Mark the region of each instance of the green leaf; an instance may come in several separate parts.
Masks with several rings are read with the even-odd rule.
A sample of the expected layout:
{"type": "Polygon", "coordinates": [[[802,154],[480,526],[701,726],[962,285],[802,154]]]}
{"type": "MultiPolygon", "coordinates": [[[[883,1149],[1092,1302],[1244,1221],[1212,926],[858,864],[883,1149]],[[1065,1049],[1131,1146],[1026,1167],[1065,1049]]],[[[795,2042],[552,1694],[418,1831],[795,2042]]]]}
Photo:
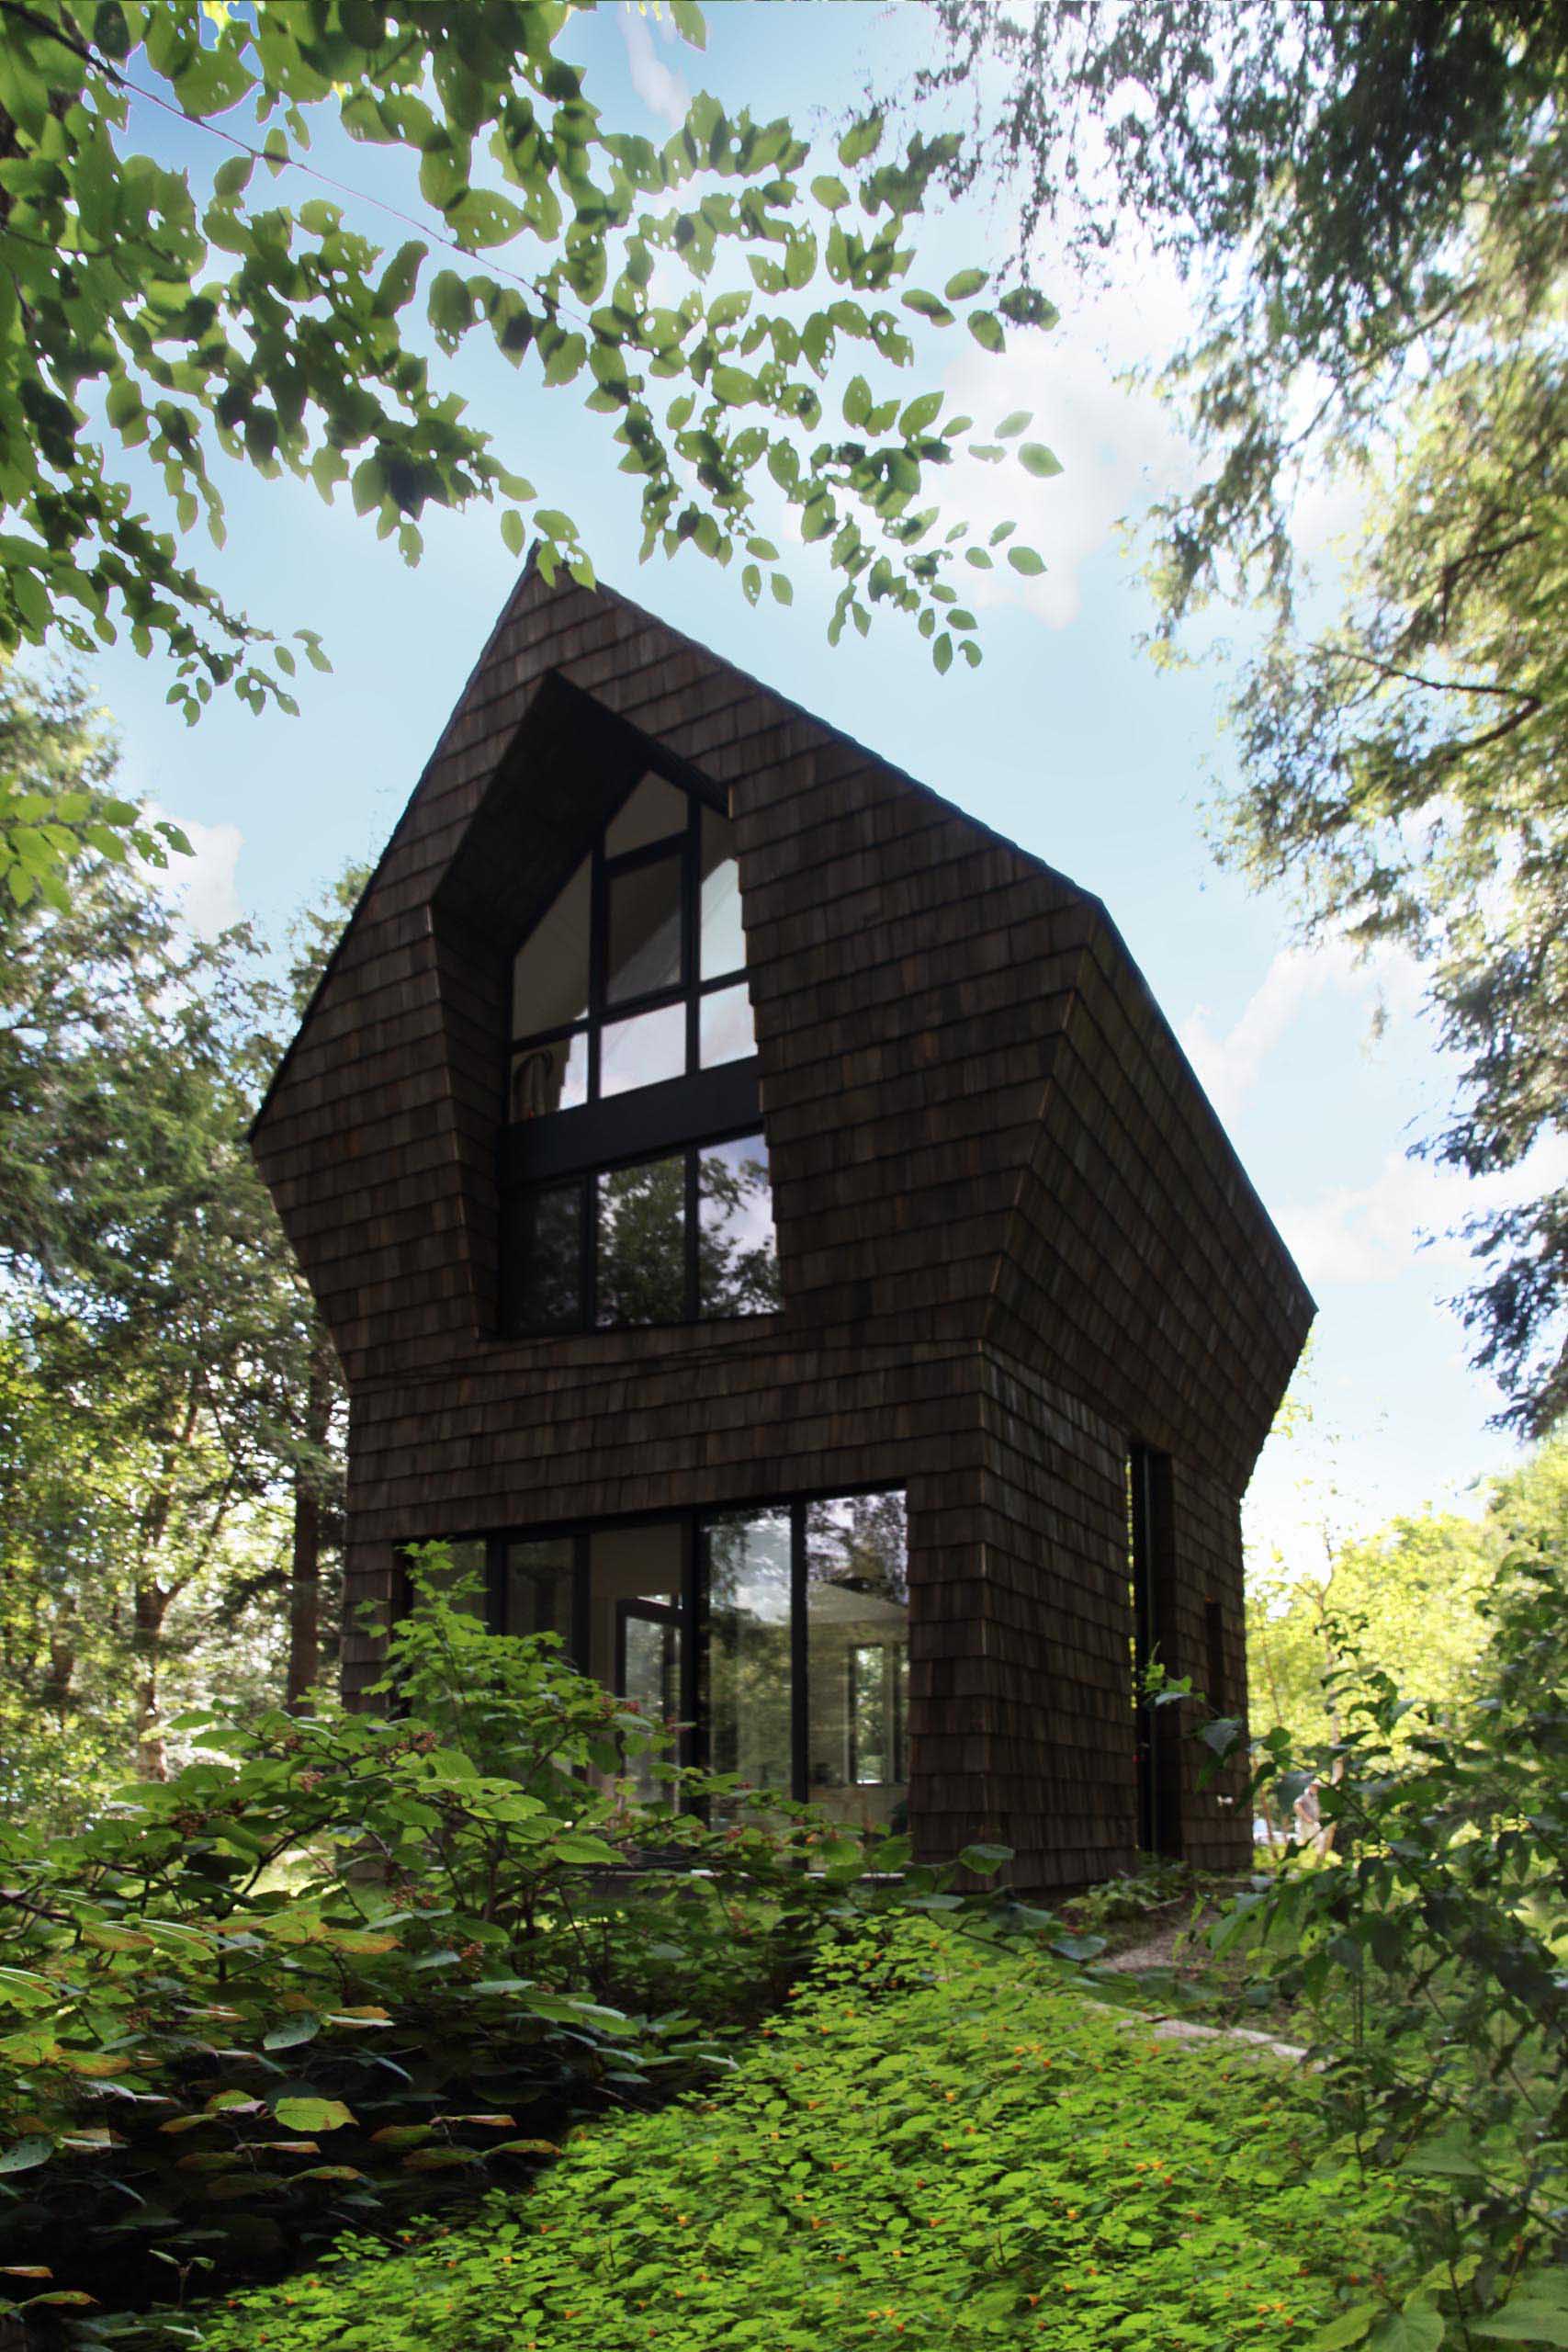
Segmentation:
{"type": "Polygon", "coordinates": [[[505,547],[514,558],[521,559],[525,545],[526,532],[525,518],[514,507],[503,512],[501,521],[501,534],[505,547]]]}
{"type": "Polygon", "coordinates": [[[742,405],[755,400],[758,389],[756,379],[746,371],[731,366],[718,366],[714,368],[710,379],[710,388],[715,398],[726,406],[742,405]]]}
{"type": "Polygon", "coordinates": [[[1416,2301],[1389,2314],[1372,2330],[1367,2340],[1367,2352],[1438,2352],[1448,2332],[1443,2315],[1433,2304],[1416,2301]]]}
{"type": "Polygon", "coordinates": [[[1019,450],[1019,460],[1026,472],[1038,479],[1047,479],[1063,471],[1061,462],[1048,447],[1039,443],[1024,443],[1019,450]]]}
{"type": "Polygon", "coordinates": [[[996,428],[996,436],[998,440],[1012,437],[1025,429],[1032,421],[1032,412],[1016,411],[1010,413],[996,428]]]}
{"type": "Polygon", "coordinates": [[[839,162],[847,168],[852,168],[872,156],[880,143],[884,128],[882,116],[873,113],[854,125],[839,142],[838,154],[839,162]]]}
{"type": "Polygon", "coordinates": [[[1314,2335],[1305,2348],[1305,2352],[1347,2352],[1347,2348],[1360,2343],[1383,2307],[1371,2302],[1363,2302],[1342,2314],[1325,2328],[1314,2335]]]}
{"type": "Polygon", "coordinates": [[[315,2039],[321,2030],[319,2018],[312,2015],[304,2015],[290,2019],[268,2030],[263,2037],[263,2049],[272,2051],[298,2046],[315,2039]]]}
{"type": "Polygon", "coordinates": [[[10,2175],[35,2169],[50,2160],[54,2151],[54,2143],[49,2136],[31,2134],[22,2138],[0,2154],[0,2175],[10,2175]]]}
{"type": "Polygon", "coordinates": [[[581,1833],[566,1833],[554,1839],[552,1850],[558,1859],[569,1863],[586,1865],[615,1865],[622,1860],[618,1850],[601,1838],[581,1833]]]}
{"type": "Polygon", "coordinates": [[[1059,312],[1047,298],[1032,288],[1018,288],[1003,297],[998,304],[999,313],[1014,324],[1049,329],[1057,322],[1059,312]]]}
{"type": "Polygon", "coordinates": [[[1098,1936],[1062,1936],[1052,1944],[1051,1949],[1057,1955],[1076,1963],[1087,1963],[1099,1957],[1106,1949],[1107,1939],[1098,1936]]]}
{"type": "Polygon", "coordinates": [[[1000,354],[1005,350],[1006,341],[1004,330],[994,313],[983,311],[971,313],[966,322],[973,337],[984,348],[995,354],[1000,354]]]}
{"type": "Polygon", "coordinates": [[[349,2108],[339,2100],[315,2097],[285,2097],[275,2103],[273,2111],[277,2120],[290,2131],[310,2133],[333,2131],[353,2124],[356,2120],[349,2108]]]}
{"type": "Polygon", "coordinates": [[[1011,568],[1025,577],[1034,577],[1043,572],[1046,568],[1044,561],[1035,549],[1024,544],[1009,548],[1006,558],[1011,568]]]}
{"type": "Polygon", "coordinates": [[[1472,2335],[1489,2340],[1508,2341],[1551,2347],[1568,2346],[1568,2310],[1560,2303],[1538,2301],[1527,2292],[1517,2292],[1501,2309],[1466,2321],[1472,2335]]]}
{"type": "Polygon", "coordinates": [[[155,1950],[153,1939],[145,1933],[102,1922],[93,1922],[83,1928],[83,1941],[98,1949],[112,1953],[133,1953],[155,1950]]]}
{"type": "Polygon", "coordinates": [[[812,179],[810,186],[812,195],[818,203],[830,209],[840,209],[850,201],[849,192],[840,179],[834,175],[819,175],[812,179]]]}

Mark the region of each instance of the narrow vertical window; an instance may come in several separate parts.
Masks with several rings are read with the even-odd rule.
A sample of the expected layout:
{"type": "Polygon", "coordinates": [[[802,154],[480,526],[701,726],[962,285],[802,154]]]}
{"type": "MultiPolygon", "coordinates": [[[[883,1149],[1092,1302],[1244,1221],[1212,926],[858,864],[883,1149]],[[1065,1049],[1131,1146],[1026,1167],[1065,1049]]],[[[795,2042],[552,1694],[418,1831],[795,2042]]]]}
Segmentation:
{"type": "Polygon", "coordinates": [[[709,1766],[715,1771],[738,1774],[748,1785],[788,1792],[793,1785],[792,1515],[788,1510],[764,1509],[715,1516],[705,1524],[704,1561],[706,1589],[703,1699],[709,1766]]]}
{"type": "Polygon", "coordinates": [[[686,1155],[679,1154],[602,1174],[597,1180],[596,1318],[600,1325],[673,1324],[687,1319],[686,1155]]]}
{"type": "Polygon", "coordinates": [[[1206,1665],[1206,1695],[1216,1713],[1226,1714],[1230,1704],[1229,1681],[1226,1661],[1223,1604],[1216,1599],[1208,1597],[1203,1605],[1206,1665]]]}
{"type": "Polygon", "coordinates": [[[1176,1851],[1179,1763],[1174,1746],[1179,1732],[1171,1710],[1154,1707],[1144,1695],[1148,1668],[1156,1662],[1172,1675],[1184,1669],[1171,1654],[1162,1602],[1170,1577],[1170,1458],[1141,1445],[1131,1449],[1127,1470],[1129,1587],[1132,1618],[1132,1711],[1135,1739],[1138,1843],[1145,1852],[1176,1851]]]}
{"type": "Polygon", "coordinates": [[[908,1800],[908,1617],[906,1513],[902,1492],[827,1499],[804,1507],[808,1702],[807,1795],[842,1820],[897,1831],[906,1825],[908,1800]]]}
{"type": "Polygon", "coordinates": [[[701,1148],[697,1157],[698,1177],[697,1287],[699,1314],[704,1317],[734,1317],[770,1311],[779,1306],[776,1241],[765,1139],[759,1134],[701,1148]]]}
{"type": "Polygon", "coordinates": [[[585,1251],[583,1184],[575,1178],[562,1184],[535,1187],[520,1195],[513,1205],[513,1224],[507,1253],[508,1295],[503,1306],[507,1329],[520,1334],[546,1334],[582,1328],[586,1310],[583,1278],[585,1251]]]}
{"type": "Polygon", "coordinates": [[[574,1544],[569,1536],[529,1542],[514,1542],[504,1544],[502,1577],[502,1631],[510,1635],[556,1634],[570,1653],[573,1633],[574,1544]]]}

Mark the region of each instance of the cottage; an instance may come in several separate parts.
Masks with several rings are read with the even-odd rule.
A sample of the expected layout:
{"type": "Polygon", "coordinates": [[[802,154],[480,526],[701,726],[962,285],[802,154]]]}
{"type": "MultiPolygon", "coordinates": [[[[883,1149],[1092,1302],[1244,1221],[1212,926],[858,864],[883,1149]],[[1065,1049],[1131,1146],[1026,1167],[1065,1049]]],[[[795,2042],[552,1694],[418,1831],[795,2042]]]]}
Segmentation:
{"type": "Polygon", "coordinates": [[[1154,1652],[1240,1713],[1246,1702],[1239,1500],[1311,1321],[1311,1298],[1100,902],[953,806],[608,590],[547,583],[530,569],[512,595],[331,963],[254,1126],[254,1150],[337,1348],[351,1393],[345,1687],[374,1673],[363,1605],[395,1598],[401,1546],[442,1536],[479,1573],[496,1628],[559,1631],[588,1671],[684,1722],[694,1758],[818,1803],[841,1819],[904,1825],[931,1858],[979,1838],[1012,1847],[1021,1885],[1067,1885],[1126,1866],[1140,1843],[1219,1868],[1246,1861],[1250,1826],[1230,1791],[1201,1790],[1184,1746],[1134,1707],[1133,1658],[1154,1652]]]}

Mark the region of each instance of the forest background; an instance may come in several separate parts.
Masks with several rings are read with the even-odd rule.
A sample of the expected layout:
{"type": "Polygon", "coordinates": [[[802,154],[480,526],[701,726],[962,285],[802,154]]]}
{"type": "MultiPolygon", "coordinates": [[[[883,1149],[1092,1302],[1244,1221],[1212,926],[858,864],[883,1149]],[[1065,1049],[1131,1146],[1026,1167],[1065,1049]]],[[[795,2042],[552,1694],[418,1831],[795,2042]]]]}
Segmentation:
{"type": "MultiPolygon", "coordinates": [[[[1280,1215],[1325,1303],[1313,1403],[1290,1418],[1275,1461],[1308,1451],[1314,1486],[1260,1543],[1254,1655],[1279,1713],[1304,1704],[1331,1610],[1365,1601],[1397,1645],[1418,1624],[1445,1673],[1471,1641],[1469,1601],[1517,1517],[1561,1531],[1558,1454],[1517,1465],[1478,1425],[1488,1405],[1544,1434],[1562,1407],[1554,1315],[1562,1272],[1561,668],[1542,633],[1559,563],[1561,209],[1550,201],[1562,49],[1547,10],[1451,9],[1422,45],[1382,17],[1156,6],[997,10],[941,6],[716,11],[702,77],[747,96],[761,79],[835,138],[868,83],[896,123],[954,102],[967,138],[891,184],[858,131],[840,153],[856,187],[888,187],[974,341],[942,373],[942,397],[1010,411],[998,443],[1021,443],[1029,484],[938,449],[924,398],[873,426],[865,395],[826,367],[847,426],[898,444],[801,474],[773,457],[803,390],[797,348],[783,392],[691,341],[745,331],[729,292],[661,327],[660,367],[704,382],[706,494],[665,537],[725,563],[744,469],[768,448],[778,549],[694,585],[687,559],[654,600],[740,661],[857,729],[1108,895],[1162,996],[1177,1004],[1242,968],[1201,945],[1232,933],[1274,951],[1235,1020],[1190,1011],[1182,1033],[1261,1181],[1312,1148],[1327,1190],[1280,1215]],[[1236,731],[1216,777],[1229,876],[1214,880],[1172,767],[1215,709],[1213,685],[1117,667],[1139,590],[1103,543],[1118,506],[1152,514],[1156,628],[1189,652],[1235,627],[1221,669],[1236,731]],[[975,616],[903,555],[878,575],[854,516],[897,550],[913,469],[942,461],[975,616]],[[879,600],[919,618],[942,674],[922,677],[881,616],[852,664],[808,653],[788,616],[793,575],[822,543],[839,582],[803,572],[809,620],[867,628],[879,600]],[[972,253],[1006,253],[1016,231],[1077,309],[1042,345],[1053,307],[1016,290],[983,311],[972,253]],[[1162,442],[1112,382],[1116,356],[1158,361],[1179,432],[1162,442]],[[1456,1385],[1458,1333],[1433,1349],[1433,1299],[1464,1279],[1486,1385],[1456,1385]],[[1411,1197],[1482,1221],[1417,1283],[1411,1197]],[[1441,1185],[1399,1189],[1401,1126],[1413,1109],[1441,1185]],[[1395,1039],[1368,1075],[1346,1051],[1374,993],[1395,1039]],[[1378,1134],[1385,1173],[1359,1191],[1337,1164],[1378,1134]],[[1343,1015],[1303,1062],[1303,1009],[1343,1015]],[[1295,888],[1249,912],[1238,878],[1295,888]],[[1450,1508],[1418,1509],[1419,1480],[1448,1487],[1450,1508]],[[984,637],[986,683],[962,683],[984,637]],[[1503,1481],[1463,1496],[1471,1466],[1503,1481]]],[[[341,913],[345,853],[370,852],[407,777],[393,753],[435,722],[501,594],[526,525],[579,566],[585,538],[620,579],[636,540],[600,500],[582,418],[540,452],[581,498],[582,535],[418,390],[400,453],[357,469],[351,502],[412,556],[426,496],[424,564],[402,584],[356,522],[314,503],[347,469],[290,443],[204,320],[152,288],[156,336],[184,335],[223,452],[208,455],[120,385],[82,393],[139,489],[161,469],[186,537],[221,482],[252,590],[292,616],[307,531],[339,678],[305,681],[306,726],[287,715],[294,658],[185,582],[164,543],[108,533],[131,628],[117,648],[76,625],[92,690],[27,666],[6,686],[8,855],[39,792],[75,845],[65,904],[15,888],[6,914],[5,1658],[16,1803],[48,1787],[80,1805],[103,1774],[164,1770],[163,1718],[218,1676],[298,1696],[323,1666],[337,1496],[333,1372],[239,1138],[341,913]],[[171,808],[202,846],[199,892],[117,859],[116,838],[155,860],[171,808]],[[462,515],[475,483],[508,508],[500,543],[462,515]],[[117,786],[96,697],[124,713],[129,753],[117,786]],[[145,653],[160,639],[175,662],[166,719],[145,653]],[[241,846],[267,943],[236,915],[241,846]],[[388,659],[402,627],[418,628],[421,663],[388,659]],[[169,728],[209,702],[193,754],[169,728]],[[231,716],[215,680],[260,707],[231,716]]],[[[133,128],[211,196],[207,233],[246,253],[245,165],[203,143],[228,106],[225,12],[8,10],[8,113],[23,125],[62,46],[132,40],[144,17],[178,105],[133,128]]],[[[686,119],[692,12],[621,8],[558,19],[615,98],[652,131],[686,119]]],[[[9,637],[44,645],[82,580],[48,531],[100,503],[38,392],[21,406],[84,503],[36,513],[50,560],[11,559],[9,637]]],[[[430,286],[428,358],[489,323],[505,358],[519,314],[498,288],[460,313],[448,271],[430,286]]],[[[496,201],[424,159],[419,185],[460,243],[491,243],[496,201]]],[[[905,293],[910,358],[941,369],[947,300],[905,293]]],[[[589,408],[632,411],[613,337],[595,345],[589,408]]],[[[524,338],[558,390],[585,363],[547,321],[524,338]]],[[[339,430],[357,396],[339,354],[311,390],[339,430]]],[[[384,214],[378,159],[343,140],[309,166],[348,164],[384,214]]],[[[45,285],[58,240],[28,237],[12,209],[17,267],[45,285]]],[[[90,141],[79,151],[81,220],[108,200],[90,141]]],[[[312,198],[299,226],[330,243],[333,208],[312,198]]],[[[496,376],[465,351],[464,391],[492,393],[496,376]]],[[[47,213],[48,179],[10,189],[47,213]]]]}

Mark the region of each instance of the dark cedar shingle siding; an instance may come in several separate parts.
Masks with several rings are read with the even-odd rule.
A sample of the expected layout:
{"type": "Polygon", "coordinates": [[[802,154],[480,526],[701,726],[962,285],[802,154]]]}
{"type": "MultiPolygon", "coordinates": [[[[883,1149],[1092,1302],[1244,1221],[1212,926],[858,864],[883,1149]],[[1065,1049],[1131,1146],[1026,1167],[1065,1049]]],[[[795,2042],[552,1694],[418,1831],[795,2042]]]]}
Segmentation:
{"type": "MultiPolygon", "coordinates": [[[[255,1150],[339,1348],[352,1392],[350,1604],[385,1591],[394,1544],[422,1536],[892,1483],[909,1490],[916,1833],[933,1853],[982,1835],[1014,1845],[1024,1883],[1068,1883],[1127,1860],[1136,1815],[1127,1689],[1125,1448],[1132,1438],[1176,1456],[1179,1534],[1168,1605],[1167,1664],[1202,1674],[1206,1600],[1241,1634],[1237,1501],[1311,1320],[1311,1302],[1159,1012],[1097,899],[610,593],[557,589],[525,573],[407,808],[256,1126],[255,1150]],[[637,755],[633,729],[731,795],[780,1242],[783,1313],[732,1326],[499,1341],[497,1160],[510,951],[574,863],[617,761],[637,755]]],[[[1194,1858],[1240,1859],[1247,1825],[1184,1786],[1182,1831],[1194,1858]]],[[[373,1645],[350,1635],[349,1683],[364,1679],[373,1645]]]]}

